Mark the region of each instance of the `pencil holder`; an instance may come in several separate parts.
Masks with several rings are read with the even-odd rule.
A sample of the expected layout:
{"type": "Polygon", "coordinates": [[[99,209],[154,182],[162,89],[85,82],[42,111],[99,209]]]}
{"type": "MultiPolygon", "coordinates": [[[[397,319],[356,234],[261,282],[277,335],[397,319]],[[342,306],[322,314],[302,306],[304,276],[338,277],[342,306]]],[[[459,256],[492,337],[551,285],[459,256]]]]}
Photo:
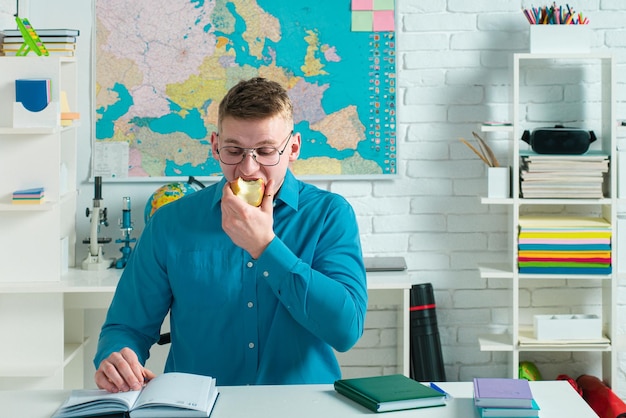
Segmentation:
{"type": "Polygon", "coordinates": [[[508,198],[510,195],[510,172],[509,167],[487,167],[488,187],[488,197],[493,198],[508,198]]]}
{"type": "Polygon", "coordinates": [[[590,53],[590,37],[591,33],[587,25],[555,24],[537,24],[535,25],[530,25],[530,53],[547,53],[551,54],[566,53],[590,53]]]}

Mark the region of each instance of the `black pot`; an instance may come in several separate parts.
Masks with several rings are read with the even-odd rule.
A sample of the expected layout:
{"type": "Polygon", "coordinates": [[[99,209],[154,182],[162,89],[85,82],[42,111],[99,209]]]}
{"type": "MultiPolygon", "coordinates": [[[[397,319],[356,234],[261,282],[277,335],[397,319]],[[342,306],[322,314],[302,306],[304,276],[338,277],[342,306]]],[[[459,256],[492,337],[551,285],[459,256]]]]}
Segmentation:
{"type": "Polygon", "coordinates": [[[565,127],[561,125],[556,125],[552,127],[538,128],[531,133],[527,130],[524,131],[521,139],[530,145],[533,151],[539,154],[566,154],[571,155],[584,154],[589,148],[590,144],[597,139],[593,131],[587,131],[582,129],[565,127]]]}

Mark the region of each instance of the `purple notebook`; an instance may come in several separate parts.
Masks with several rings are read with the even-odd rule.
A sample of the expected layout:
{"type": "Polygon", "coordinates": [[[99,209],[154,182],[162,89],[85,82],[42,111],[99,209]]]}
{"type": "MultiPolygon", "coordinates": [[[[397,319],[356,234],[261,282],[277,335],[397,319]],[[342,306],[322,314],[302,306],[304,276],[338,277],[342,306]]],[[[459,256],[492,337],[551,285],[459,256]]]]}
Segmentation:
{"type": "Polygon", "coordinates": [[[528,381],[524,379],[502,378],[475,378],[473,382],[474,384],[474,397],[475,405],[479,407],[520,408],[532,408],[533,398],[528,381]]]}

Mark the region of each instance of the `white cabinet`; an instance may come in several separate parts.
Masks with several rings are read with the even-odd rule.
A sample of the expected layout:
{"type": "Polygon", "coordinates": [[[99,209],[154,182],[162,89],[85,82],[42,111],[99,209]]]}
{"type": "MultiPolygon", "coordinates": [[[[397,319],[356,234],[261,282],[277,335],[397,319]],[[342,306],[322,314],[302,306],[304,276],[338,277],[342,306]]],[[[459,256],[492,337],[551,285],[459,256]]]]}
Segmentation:
{"type": "Polygon", "coordinates": [[[0,346],[0,389],[18,387],[35,388],[63,388],[68,382],[64,382],[64,368],[76,357],[82,343],[82,336],[65,330],[70,324],[65,320],[63,294],[36,293],[37,284],[59,282],[65,271],[74,264],[76,202],[77,192],[76,177],[77,135],[75,126],[66,127],[54,126],[43,128],[13,128],[13,104],[15,100],[15,80],[23,78],[51,79],[50,101],[59,102],[63,91],[72,110],[77,108],[77,64],[74,58],[48,57],[0,57],[0,232],[0,327],[3,342],[0,346]],[[11,201],[13,191],[44,186],[45,198],[44,204],[28,205],[14,205],[11,201]],[[32,283],[36,290],[29,293],[6,292],[15,283],[32,283]]]}
{"type": "Polygon", "coordinates": [[[514,54],[512,58],[512,126],[488,127],[482,129],[488,137],[509,135],[508,163],[511,168],[511,197],[499,199],[483,198],[481,203],[502,206],[508,212],[509,224],[506,258],[493,263],[480,265],[480,277],[488,279],[488,286],[503,288],[503,299],[491,301],[494,314],[493,334],[479,337],[481,351],[508,353],[506,360],[512,377],[517,377],[520,360],[534,361],[546,379],[553,379],[560,373],[570,373],[574,378],[583,373],[596,375],[610,384],[614,384],[616,365],[616,336],[617,250],[617,170],[614,61],[610,54],[514,54]],[[520,154],[530,149],[521,139],[524,130],[553,126],[557,124],[593,131],[598,138],[589,149],[609,155],[610,169],[604,180],[604,197],[591,199],[575,198],[524,198],[520,193],[520,154]],[[587,216],[603,218],[612,224],[611,253],[612,272],[608,274],[520,274],[518,267],[518,234],[520,217],[529,214],[548,214],[552,216],[587,216]],[[548,342],[535,340],[532,333],[533,317],[542,314],[594,314],[601,317],[602,332],[607,341],[548,342]]]}

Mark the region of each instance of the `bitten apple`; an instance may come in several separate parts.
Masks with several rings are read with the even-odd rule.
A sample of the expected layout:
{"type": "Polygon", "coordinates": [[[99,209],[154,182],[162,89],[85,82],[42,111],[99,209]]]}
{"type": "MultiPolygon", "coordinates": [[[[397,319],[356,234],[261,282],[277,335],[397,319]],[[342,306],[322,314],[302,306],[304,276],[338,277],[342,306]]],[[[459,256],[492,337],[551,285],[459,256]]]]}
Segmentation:
{"type": "Polygon", "coordinates": [[[234,194],[251,205],[255,206],[259,206],[262,201],[265,189],[265,185],[263,179],[249,180],[245,180],[241,178],[238,178],[231,182],[230,186],[234,194]]]}

